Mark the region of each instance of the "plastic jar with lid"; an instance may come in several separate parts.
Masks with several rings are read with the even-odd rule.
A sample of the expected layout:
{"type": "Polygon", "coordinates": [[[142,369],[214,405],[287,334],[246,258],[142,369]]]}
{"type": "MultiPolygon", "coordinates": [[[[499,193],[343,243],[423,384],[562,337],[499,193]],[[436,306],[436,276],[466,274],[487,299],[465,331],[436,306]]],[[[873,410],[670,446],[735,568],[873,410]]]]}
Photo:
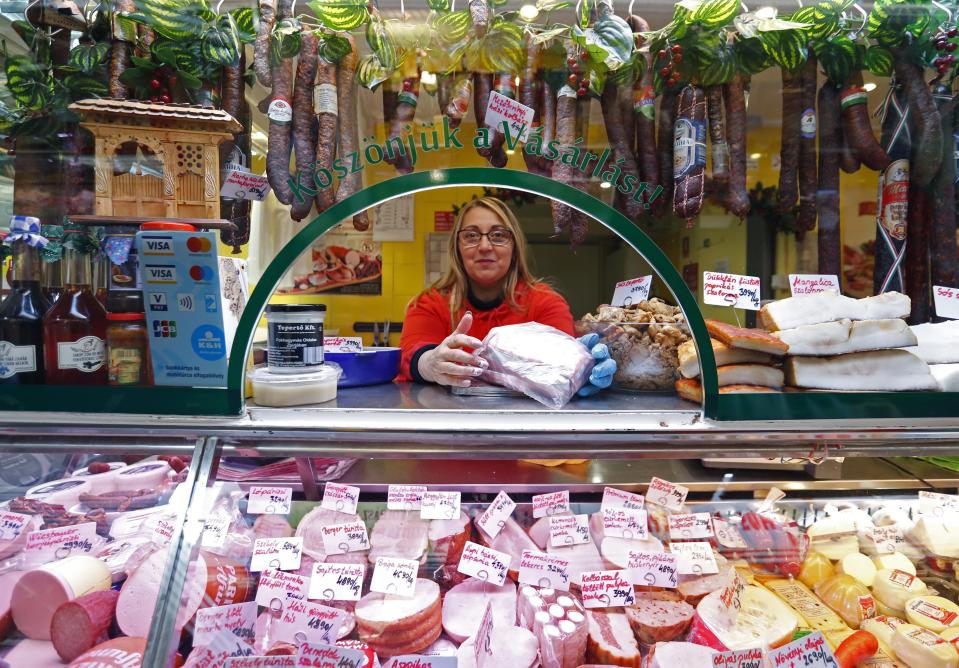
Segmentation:
{"type": "Polygon", "coordinates": [[[108,381],[109,385],[152,385],[152,378],[148,336],[144,313],[108,313],[107,318],[107,335],[108,381]]]}
{"type": "Polygon", "coordinates": [[[270,373],[302,373],[318,369],[324,364],[323,345],[326,306],[319,304],[269,304],[266,309],[268,336],[267,360],[270,373]]]}

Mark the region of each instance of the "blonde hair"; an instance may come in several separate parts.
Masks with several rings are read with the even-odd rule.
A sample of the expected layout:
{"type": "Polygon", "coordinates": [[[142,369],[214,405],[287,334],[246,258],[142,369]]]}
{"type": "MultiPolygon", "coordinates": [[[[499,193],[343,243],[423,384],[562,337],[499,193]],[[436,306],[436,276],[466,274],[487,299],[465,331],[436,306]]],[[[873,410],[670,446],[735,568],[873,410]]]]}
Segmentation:
{"type": "Polygon", "coordinates": [[[520,284],[524,283],[531,288],[536,288],[544,284],[542,280],[534,276],[530,271],[526,256],[527,250],[527,241],[513,212],[505,203],[495,197],[482,197],[470,201],[460,209],[449,238],[448,252],[452,262],[446,273],[430,287],[442,293],[448,293],[451,324],[451,328],[456,326],[456,315],[467,300],[469,281],[460,253],[458,241],[459,233],[462,229],[466,215],[472,208],[480,207],[490,210],[498,216],[503,226],[511,231],[513,238],[513,252],[511,262],[504,285],[504,300],[511,308],[518,309],[517,290],[520,284]]]}

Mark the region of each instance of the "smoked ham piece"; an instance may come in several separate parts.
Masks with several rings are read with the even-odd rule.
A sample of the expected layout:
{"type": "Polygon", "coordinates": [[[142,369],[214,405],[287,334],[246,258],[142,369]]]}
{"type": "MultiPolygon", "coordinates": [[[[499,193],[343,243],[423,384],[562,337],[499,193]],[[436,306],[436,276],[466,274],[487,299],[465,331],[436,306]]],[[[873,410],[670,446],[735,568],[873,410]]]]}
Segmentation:
{"type": "MultiPolygon", "coordinates": [[[[538,547],[514,519],[508,518],[495,538],[491,538],[483,529],[476,525],[477,532],[483,545],[508,554],[512,556],[510,564],[513,568],[509,572],[510,577],[514,580],[518,579],[518,567],[524,550],[540,551],[538,547]]],[[[482,513],[477,511],[473,522],[482,513]]]]}
{"type": "Polygon", "coordinates": [[[322,530],[331,526],[358,521],[358,516],[324,508],[318,505],[305,515],[300,521],[296,529],[295,536],[303,538],[303,553],[320,562],[329,561],[339,563],[366,563],[368,551],[358,551],[337,555],[327,555],[324,544],[322,530]]]}
{"type": "Polygon", "coordinates": [[[488,602],[492,604],[494,617],[497,622],[503,624],[515,624],[517,601],[516,585],[509,579],[500,587],[476,578],[471,578],[451,588],[444,598],[442,608],[442,628],[450,638],[460,643],[476,633],[482,621],[488,602]]]}
{"type": "Polygon", "coordinates": [[[710,337],[719,341],[727,346],[764,353],[776,356],[783,356],[788,350],[788,345],[782,341],[762,330],[738,327],[727,323],[709,319],[705,321],[710,337]]]}
{"type": "MultiPolygon", "coordinates": [[[[773,360],[773,356],[767,353],[731,347],[711,337],[710,341],[717,366],[723,366],[737,364],[770,364],[773,360]]],[[[680,373],[686,378],[697,378],[700,374],[700,369],[698,355],[694,341],[690,340],[681,344],[677,349],[680,373]]]]}
{"type": "Polygon", "coordinates": [[[471,522],[469,517],[466,513],[461,511],[459,518],[452,520],[433,520],[429,521],[428,536],[431,552],[441,563],[458,563],[460,557],[465,544],[471,538],[471,522]]]}
{"type": "Polygon", "coordinates": [[[379,656],[386,657],[408,654],[417,654],[438,639],[442,630],[442,619],[439,587],[435,582],[421,578],[416,580],[414,596],[402,597],[373,592],[363,596],[356,605],[355,613],[359,639],[370,645],[379,656]]]}

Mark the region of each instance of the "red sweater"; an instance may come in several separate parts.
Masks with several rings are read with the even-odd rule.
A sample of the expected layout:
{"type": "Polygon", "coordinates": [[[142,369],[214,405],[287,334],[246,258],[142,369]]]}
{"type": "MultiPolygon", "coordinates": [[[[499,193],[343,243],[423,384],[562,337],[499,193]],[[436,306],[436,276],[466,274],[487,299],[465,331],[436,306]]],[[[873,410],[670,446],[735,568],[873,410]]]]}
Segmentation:
{"type": "Polygon", "coordinates": [[[504,302],[485,306],[469,303],[463,306],[455,316],[454,322],[450,323],[449,296],[434,289],[421,294],[408,308],[403,325],[401,340],[402,358],[398,381],[422,380],[415,368],[421,354],[437,346],[449,335],[468,309],[473,313],[474,323],[468,334],[482,341],[493,327],[531,322],[552,326],[574,336],[573,318],[568,304],[557,292],[545,285],[540,285],[532,289],[524,283],[517,287],[516,298],[519,308],[514,309],[504,302]]]}

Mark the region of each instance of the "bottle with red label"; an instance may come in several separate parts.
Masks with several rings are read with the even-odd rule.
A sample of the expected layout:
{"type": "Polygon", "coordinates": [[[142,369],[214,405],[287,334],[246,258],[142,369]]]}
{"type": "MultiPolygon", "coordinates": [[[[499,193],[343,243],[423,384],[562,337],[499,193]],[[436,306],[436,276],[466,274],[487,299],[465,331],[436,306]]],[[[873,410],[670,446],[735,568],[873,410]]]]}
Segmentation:
{"type": "Polygon", "coordinates": [[[97,243],[84,232],[72,230],[65,233],[64,250],[65,275],[63,295],[44,317],[44,352],[47,384],[76,385],[107,385],[108,367],[106,357],[106,310],[96,298],[91,287],[91,251],[97,243]]]}

